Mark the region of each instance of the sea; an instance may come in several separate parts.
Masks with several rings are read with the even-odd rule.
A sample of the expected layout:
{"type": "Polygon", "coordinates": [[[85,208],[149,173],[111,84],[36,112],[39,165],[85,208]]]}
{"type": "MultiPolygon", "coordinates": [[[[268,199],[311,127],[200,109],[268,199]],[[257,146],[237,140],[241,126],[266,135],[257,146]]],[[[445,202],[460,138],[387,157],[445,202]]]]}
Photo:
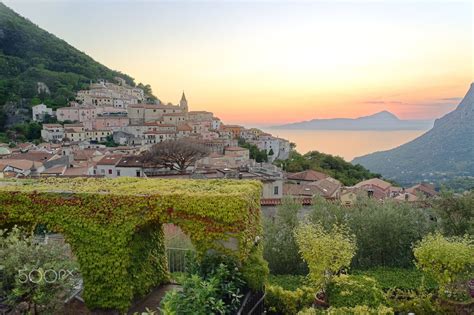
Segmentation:
{"type": "Polygon", "coordinates": [[[290,130],[267,128],[261,128],[265,131],[275,136],[286,139],[296,144],[296,150],[301,153],[315,150],[320,152],[343,157],[346,161],[350,161],[356,157],[379,151],[388,150],[397,147],[414,139],[426,132],[426,130],[379,131],[357,131],[335,130],[290,130]]]}

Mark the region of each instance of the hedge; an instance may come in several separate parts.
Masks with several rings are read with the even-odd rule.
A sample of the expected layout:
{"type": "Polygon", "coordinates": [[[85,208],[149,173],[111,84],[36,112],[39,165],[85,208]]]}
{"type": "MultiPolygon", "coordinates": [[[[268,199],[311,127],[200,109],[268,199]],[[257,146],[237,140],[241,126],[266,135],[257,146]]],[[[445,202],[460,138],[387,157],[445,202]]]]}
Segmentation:
{"type": "Polygon", "coordinates": [[[27,225],[32,229],[38,224],[45,224],[49,229],[63,234],[77,257],[84,282],[84,298],[89,308],[127,310],[133,299],[144,295],[153,287],[168,280],[168,275],[162,228],[162,223],[173,223],[179,226],[191,239],[197,251],[201,255],[209,250],[216,250],[236,257],[244,265],[249,279],[254,279],[253,287],[263,285],[264,277],[257,278],[251,273],[256,269],[265,270],[263,259],[251,259],[254,266],[250,268],[245,262],[249,256],[262,255],[255,245],[255,238],[262,235],[259,203],[261,183],[254,181],[220,180],[172,180],[129,178],[108,179],[98,178],[48,178],[37,180],[0,181],[0,227],[7,227],[13,224],[27,225]]]}

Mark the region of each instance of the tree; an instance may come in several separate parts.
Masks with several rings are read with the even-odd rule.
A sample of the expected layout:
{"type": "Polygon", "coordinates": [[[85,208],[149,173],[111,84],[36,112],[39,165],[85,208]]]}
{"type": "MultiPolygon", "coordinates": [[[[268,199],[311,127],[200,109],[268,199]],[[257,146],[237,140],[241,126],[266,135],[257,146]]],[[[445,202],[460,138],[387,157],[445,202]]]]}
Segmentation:
{"type": "Polygon", "coordinates": [[[348,208],[337,202],[328,201],[321,198],[315,198],[313,202],[313,208],[309,215],[310,222],[323,224],[327,229],[336,224],[343,224],[349,227],[356,236],[358,247],[357,252],[352,262],[353,267],[362,268],[368,268],[376,266],[405,267],[413,267],[413,259],[412,244],[420,240],[435,229],[437,223],[431,219],[430,209],[422,209],[408,203],[399,203],[389,200],[382,202],[364,197],[360,197],[352,207],[348,208]]]}
{"type": "Polygon", "coordinates": [[[320,224],[308,223],[302,223],[295,231],[295,236],[299,249],[300,254],[307,263],[309,268],[309,278],[316,288],[320,290],[325,291],[333,276],[340,272],[343,269],[348,268],[356,251],[356,241],[355,237],[346,226],[334,224],[329,231],[320,224]]]}
{"type": "Polygon", "coordinates": [[[467,233],[474,234],[474,190],[461,196],[457,196],[451,192],[443,192],[440,199],[435,200],[434,208],[436,216],[439,218],[440,225],[444,235],[453,236],[461,236],[467,233]]]}
{"type": "Polygon", "coordinates": [[[156,144],[147,152],[143,156],[143,162],[163,166],[172,170],[177,170],[183,173],[198,160],[208,155],[208,151],[207,148],[197,142],[190,140],[182,139],[180,140],[172,140],[166,141],[156,144]]]}
{"type": "Polygon", "coordinates": [[[66,245],[61,245],[54,242],[45,244],[37,243],[32,235],[26,234],[15,226],[8,234],[6,230],[0,230],[0,255],[2,259],[0,269],[0,296],[5,297],[8,305],[14,306],[25,305],[25,313],[31,314],[45,313],[55,313],[63,307],[64,301],[71,292],[78,279],[77,274],[77,263],[70,258],[67,253],[68,249],[66,245]]]}

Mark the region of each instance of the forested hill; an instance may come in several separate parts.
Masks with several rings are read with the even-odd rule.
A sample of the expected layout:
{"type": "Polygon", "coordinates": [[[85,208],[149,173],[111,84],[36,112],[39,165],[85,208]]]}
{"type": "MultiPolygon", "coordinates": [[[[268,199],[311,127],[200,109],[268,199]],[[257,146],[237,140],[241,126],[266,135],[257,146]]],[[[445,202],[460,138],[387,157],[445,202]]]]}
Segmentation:
{"type": "Polygon", "coordinates": [[[42,29],[30,21],[22,17],[0,2],[0,132],[4,131],[6,127],[23,122],[27,119],[31,105],[43,102],[53,107],[65,106],[70,99],[74,97],[76,91],[86,87],[90,80],[105,79],[112,81],[117,76],[124,78],[129,84],[134,85],[133,78],[117,71],[112,70],[94,60],[84,53],[76,49],[64,41],[42,29]]]}

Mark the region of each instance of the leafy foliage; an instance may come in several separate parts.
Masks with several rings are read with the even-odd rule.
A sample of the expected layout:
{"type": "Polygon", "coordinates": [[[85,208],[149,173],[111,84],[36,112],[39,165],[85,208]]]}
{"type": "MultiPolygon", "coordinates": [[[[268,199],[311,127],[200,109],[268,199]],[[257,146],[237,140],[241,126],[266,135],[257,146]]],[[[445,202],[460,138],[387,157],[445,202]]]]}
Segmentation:
{"type": "Polygon", "coordinates": [[[474,235],[474,190],[458,197],[451,192],[446,191],[442,192],[441,198],[436,199],[434,206],[435,213],[440,222],[440,226],[444,235],[451,236],[461,236],[467,234],[474,235]]]}
{"type": "Polygon", "coordinates": [[[334,275],[343,269],[349,267],[352,259],[356,251],[356,245],[355,236],[351,234],[348,228],[343,225],[333,225],[330,230],[326,230],[321,224],[303,223],[295,231],[295,236],[299,249],[301,255],[308,265],[309,269],[309,279],[315,287],[324,291],[334,275]]]}
{"type": "Polygon", "coordinates": [[[368,306],[364,305],[359,305],[354,307],[331,307],[326,310],[317,310],[313,308],[308,308],[298,313],[298,315],[344,315],[348,314],[355,315],[390,315],[395,313],[391,308],[381,305],[376,308],[372,308],[368,306]]]}
{"type": "Polygon", "coordinates": [[[415,268],[377,267],[366,270],[352,270],[353,275],[367,276],[375,279],[383,290],[397,289],[402,290],[415,290],[422,287],[429,291],[434,291],[438,288],[437,284],[432,277],[415,268]]]}
{"type": "Polygon", "coordinates": [[[278,285],[267,285],[266,289],[265,304],[268,310],[273,313],[289,315],[295,314],[304,308],[309,306],[313,303],[316,290],[310,287],[304,286],[300,288],[293,290],[287,290],[278,285]]]}
{"type": "MultiPolygon", "coordinates": [[[[28,108],[41,102],[53,108],[64,106],[75,97],[75,92],[81,89],[86,89],[91,80],[104,79],[114,82],[114,77],[121,77],[129,84],[134,86],[134,80],[129,76],[117,71],[111,70],[57,37],[43,30],[33,23],[17,14],[2,3],[0,3],[0,28],[1,32],[0,49],[0,131],[6,130],[7,116],[4,104],[11,102],[17,106],[21,103],[28,108]],[[49,90],[39,89],[38,83],[45,84],[49,90]]],[[[149,86],[144,86],[147,97],[153,99],[154,97],[149,86]]]]}
{"type": "Polygon", "coordinates": [[[333,280],[328,287],[328,300],[331,307],[354,307],[358,305],[364,305],[375,308],[385,303],[385,297],[383,291],[378,285],[377,281],[372,278],[365,276],[340,275],[333,278],[333,280]]]}
{"type": "Polygon", "coordinates": [[[410,313],[421,314],[440,314],[444,313],[439,303],[436,299],[433,293],[430,293],[422,289],[414,290],[406,290],[394,289],[388,291],[386,295],[388,305],[395,311],[399,313],[406,314],[410,313]]]}
{"type": "Polygon", "coordinates": [[[294,236],[294,230],[298,225],[298,212],[301,208],[301,204],[292,198],[284,198],[281,205],[278,208],[274,218],[265,218],[264,223],[264,257],[268,262],[272,274],[307,274],[308,270],[306,265],[299,254],[297,245],[294,236]]]}
{"type": "Polygon", "coordinates": [[[306,284],[306,277],[301,275],[285,274],[287,275],[273,275],[273,274],[268,277],[268,284],[272,285],[279,286],[286,290],[295,290],[300,287],[306,284]]]}
{"type": "Polygon", "coordinates": [[[313,209],[309,215],[311,222],[322,223],[327,229],[334,224],[346,224],[356,236],[358,249],[351,265],[356,268],[368,268],[376,266],[407,267],[413,266],[412,244],[434,230],[436,224],[431,218],[429,209],[422,209],[408,203],[399,203],[389,200],[382,202],[367,198],[361,198],[350,208],[345,207],[339,203],[327,201],[322,198],[316,198],[313,202],[313,209]]]}
{"type": "Polygon", "coordinates": [[[268,162],[268,155],[270,155],[271,154],[267,154],[266,150],[261,150],[254,144],[249,143],[244,140],[246,139],[240,138],[238,140],[238,145],[241,147],[246,148],[249,150],[249,154],[250,158],[255,160],[255,161],[259,163],[264,162],[268,162]]]}
{"type": "Polygon", "coordinates": [[[334,178],[342,182],[344,185],[351,186],[363,180],[376,177],[378,178],[382,177],[378,174],[372,173],[360,165],[354,165],[337,156],[321,153],[317,151],[311,151],[303,155],[294,150],[291,150],[288,160],[282,161],[281,160],[274,162],[279,166],[288,172],[298,172],[311,169],[317,171],[325,173],[334,178]]]}
{"type": "MultiPolygon", "coordinates": [[[[253,181],[211,180],[206,181],[192,180],[165,180],[130,178],[106,179],[88,178],[66,179],[50,179],[19,181],[10,181],[0,186],[0,223],[5,224],[27,224],[45,223],[49,229],[63,233],[77,257],[85,284],[84,297],[89,308],[127,309],[133,297],[145,294],[150,288],[168,280],[162,228],[162,223],[169,222],[176,224],[190,237],[199,256],[211,249],[236,257],[240,263],[245,263],[251,255],[262,255],[255,248],[254,239],[262,234],[259,203],[261,184],[253,181]],[[223,243],[232,239],[239,245],[236,249],[226,248],[223,243]]],[[[244,277],[253,273],[252,267],[243,271],[244,277]]],[[[265,268],[254,264],[265,262],[253,258],[254,267],[265,268]]]]}
{"type": "Polygon", "coordinates": [[[21,303],[27,303],[30,312],[41,311],[45,313],[52,313],[61,309],[65,298],[70,294],[77,280],[77,265],[67,254],[68,250],[67,246],[55,243],[38,244],[32,235],[27,235],[17,227],[13,227],[12,231],[0,230],[0,256],[2,260],[0,264],[0,297],[6,297],[6,302],[11,306],[15,306],[21,303]]]}
{"type": "Polygon", "coordinates": [[[472,237],[455,237],[449,238],[445,237],[439,233],[429,235],[424,238],[415,246],[413,251],[417,261],[417,267],[431,275],[439,284],[439,295],[457,300],[463,300],[468,298],[468,294],[467,281],[471,279],[474,271],[474,243],[472,237]]]}
{"type": "Polygon", "coordinates": [[[237,266],[237,262],[228,256],[212,254],[209,254],[204,256],[200,264],[196,261],[188,267],[189,274],[183,275],[180,280],[182,286],[182,290],[175,290],[167,292],[162,301],[163,314],[234,314],[240,305],[245,282],[237,266]]]}

